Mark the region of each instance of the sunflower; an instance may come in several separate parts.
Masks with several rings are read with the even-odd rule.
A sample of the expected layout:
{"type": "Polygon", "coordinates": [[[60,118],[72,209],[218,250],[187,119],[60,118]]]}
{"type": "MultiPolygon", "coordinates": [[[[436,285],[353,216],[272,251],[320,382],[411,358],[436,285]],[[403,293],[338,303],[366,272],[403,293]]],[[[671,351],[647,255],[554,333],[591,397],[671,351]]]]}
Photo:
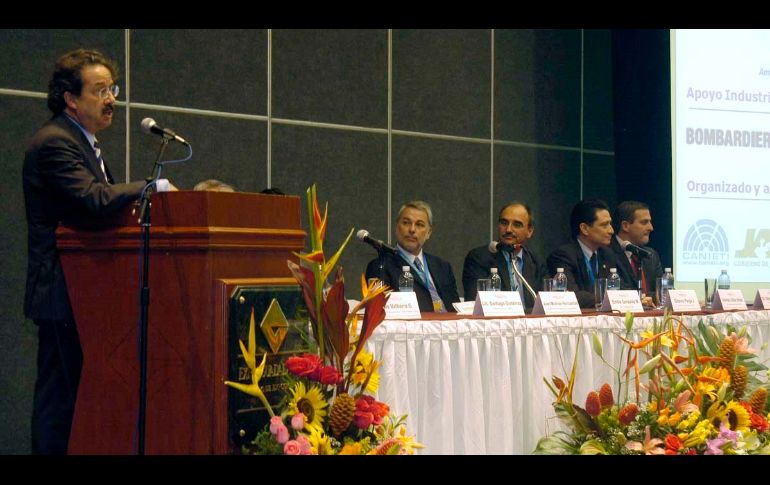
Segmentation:
{"type": "Polygon", "coordinates": [[[309,433],[308,438],[311,445],[311,452],[316,455],[330,455],[334,453],[328,436],[320,427],[312,427],[308,429],[309,433]]]}
{"type": "Polygon", "coordinates": [[[320,431],[323,429],[323,419],[327,414],[325,409],[328,405],[320,388],[316,386],[312,386],[308,391],[303,382],[297,382],[291,392],[292,397],[289,402],[287,411],[289,415],[295,415],[300,412],[304,414],[306,419],[305,429],[311,430],[313,427],[320,431]]]}
{"type": "Polygon", "coordinates": [[[751,417],[749,412],[737,401],[730,401],[727,406],[725,417],[725,424],[729,426],[732,431],[740,431],[743,433],[748,433],[751,422],[751,417]]]}
{"type": "Polygon", "coordinates": [[[366,382],[367,376],[371,375],[364,391],[371,393],[376,393],[379,386],[379,374],[377,370],[379,362],[375,361],[372,353],[369,353],[362,349],[357,356],[352,372],[351,381],[355,384],[361,386],[366,382]]]}

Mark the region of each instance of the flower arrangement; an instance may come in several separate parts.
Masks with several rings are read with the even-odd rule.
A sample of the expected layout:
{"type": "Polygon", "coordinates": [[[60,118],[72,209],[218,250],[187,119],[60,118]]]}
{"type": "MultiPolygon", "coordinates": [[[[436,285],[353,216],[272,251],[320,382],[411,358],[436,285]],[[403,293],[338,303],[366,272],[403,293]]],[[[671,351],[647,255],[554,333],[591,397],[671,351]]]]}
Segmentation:
{"type": "Polygon", "coordinates": [[[573,392],[576,375],[577,351],[570,376],[566,381],[555,376],[546,384],[556,397],[553,405],[557,415],[570,431],[558,431],[539,440],[534,454],[658,454],[674,455],[687,454],[770,454],[770,434],[768,422],[767,389],[758,376],[768,368],[758,361],[744,327],[737,329],[728,324],[723,332],[713,324],[707,325],[700,321],[695,332],[670,314],[665,314],[662,322],[655,320],[652,327],[643,332],[639,341],[632,341],[633,314],[626,314],[625,335],[617,335],[625,344],[617,367],[604,360],[601,342],[595,332],[592,337],[592,349],[605,363],[613,368],[617,377],[615,391],[607,382],[597,391],[589,392],[583,408],[573,402],[573,392]]]}
{"type": "Polygon", "coordinates": [[[243,451],[252,454],[410,454],[424,446],[406,434],[405,416],[391,417],[389,405],[376,400],[371,394],[376,392],[379,384],[378,368],[380,363],[363,346],[385,316],[384,307],[390,293],[389,288],[377,280],[369,283],[361,276],[362,300],[351,310],[345,296],[342,268],[337,268],[332,285],[325,284],[353,233],[353,228],[335,254],[327,260],[322,248],[327,225],[328,203],[322,217],[318,206],[315,185],[307,190],[311,253],[295,253],[307,267],[287,261],[289,268],[302,289],[304,301],[308,309],[312,339],[308,339],[312,351],[285,360],[288,392],[278,405],[280,412],[276,414],[258,385],[264,371],[267,354],[263,356],[260,366],[256,365],[256,348],[253,319],[250,326],[248,347],[240,340],[241,350],[253,377],[249,385],[226,380],[225,384],[256,397],[263,403],[271,418],[269,423],[243,451]],[[357,316],[363,310],[363,319],[357,316]]]}

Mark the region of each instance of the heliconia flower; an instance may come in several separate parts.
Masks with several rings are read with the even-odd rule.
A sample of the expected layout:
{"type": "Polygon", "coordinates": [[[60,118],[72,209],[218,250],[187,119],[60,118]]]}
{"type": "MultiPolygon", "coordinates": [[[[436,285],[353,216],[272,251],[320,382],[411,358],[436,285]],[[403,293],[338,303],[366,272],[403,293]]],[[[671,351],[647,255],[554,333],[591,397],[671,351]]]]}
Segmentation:
{"type": "Polygon", "coordinates": [[[322,250],[318,250],[310,253],[300,253],[294,252],[292,253],[302,260],[312,264],[324,264],[325,260],[324,254],[322,250]]]}
{"type": "Polygon", "coordinates": [[[588,395],[586,400],[585,407],[586,412],[591,416],[595,417],[599,415],[601,411],[601,403],[600,398],[598,393],[592,390],[588,395]]]}
{"type": "Polygon", "coordinates": [[[614,399],[612,389],[609,384],[606,383],[600,388],[599,395],[600,402],[602,409],[611,407],[614,403],[614,399]]]}
{"type": "Polygon", "coordinates": [[[628,403],[621,409],[618,415],[618,418],[621,423],[627,426],[634,420],[639,410],[637,405],[634,403],[628,403]]]}
{"type": "Polygon", "coordinates": [[[565,388],[565,384],[563,380],[556,376],[552,376],[552,381],[556,388],[560,391],[565,388]]]}
{"type": "Polygon", "coordinates": [[[291,425],[293,429],[298,431],[304,428],[306,422],[306,418],[304,414],[300,412],[294,415],[291,419],[291,425]]]}

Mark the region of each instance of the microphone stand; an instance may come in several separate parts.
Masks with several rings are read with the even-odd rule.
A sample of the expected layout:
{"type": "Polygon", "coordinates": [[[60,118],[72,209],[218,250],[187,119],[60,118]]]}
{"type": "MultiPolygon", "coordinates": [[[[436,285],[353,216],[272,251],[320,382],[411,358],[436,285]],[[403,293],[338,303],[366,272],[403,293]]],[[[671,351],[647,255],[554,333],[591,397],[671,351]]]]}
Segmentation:
{"type": "Polygon", "coordinates": [[[161,175],[163,165],[161,160],[170,138],[164,135],[162,139],[154,166],[152,177],[146,178],[147,183],[141,200],[138,221],[142,228],[142,271],[140,283],[140,311],[139,352],[140,375],[139,380],[139,404],[137,424],[137,455],[145,455],[146,402],[147,386],[147,353],[148,315],[150,299],[149,277],[150,259],[150,246],[151,208],[150,197],[161,175]]]}

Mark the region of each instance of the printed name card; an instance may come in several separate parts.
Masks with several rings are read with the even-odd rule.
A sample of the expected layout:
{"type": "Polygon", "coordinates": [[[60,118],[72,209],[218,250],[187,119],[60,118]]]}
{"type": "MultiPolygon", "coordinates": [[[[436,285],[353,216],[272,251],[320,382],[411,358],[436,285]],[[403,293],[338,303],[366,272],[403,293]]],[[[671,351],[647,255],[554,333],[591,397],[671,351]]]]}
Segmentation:
{"type": "Polygon", "coordinates": [[[756,296],[754,300],[753,307],[755,309],[763,309],[767,310],[770,309],[770,289],[758,289],[756,296]]]}
{"type": "Polygon", "coordinates": [[[637,290],[606,290],[600,311],[618,311],[624,313],[628,311],[635,312],[644,312],[637,290]]]}
{"type": "Polygon", "coordinates": [[[566,292],[552,292],[540,291],[536,299],[532,313],[534,315],[582,315],[575,293],[570,291],[566,292]]]}
{"type": "Polygon", "coordinates": [[[475,301],[471,301],[467,302],[463,301],[464,302],[453,302],[452,304],[458,315],[472,315],[475,305],[475,301]]]}
{"type": "Polygon", "coordinates": [[[511,291],[478,291],[473,310],[473,315],[478,316],[525,316],[524,307],[519,293],[511,291]]]}
{"type": "Polygon", "coordinates": [[[747,310],[747,306],[742,293],[741,290],[735,289],[717,289],[712,306],[713,309],[718,310],[747,310]]]}
{"type": "Polygon", "coordinates": [[[392,292],[385,306],[386,319],[393,320],[405,320],[421,319],[421,316],[415,292],[392,292]]]}
{"type": "Polygon", "coordinates": [[[701,309],[700,303],[694,290],[691,289],[687,290],[668,290],[669,299],[666,306],[674,312],[691,311],[700,311],[701,309]]]}

